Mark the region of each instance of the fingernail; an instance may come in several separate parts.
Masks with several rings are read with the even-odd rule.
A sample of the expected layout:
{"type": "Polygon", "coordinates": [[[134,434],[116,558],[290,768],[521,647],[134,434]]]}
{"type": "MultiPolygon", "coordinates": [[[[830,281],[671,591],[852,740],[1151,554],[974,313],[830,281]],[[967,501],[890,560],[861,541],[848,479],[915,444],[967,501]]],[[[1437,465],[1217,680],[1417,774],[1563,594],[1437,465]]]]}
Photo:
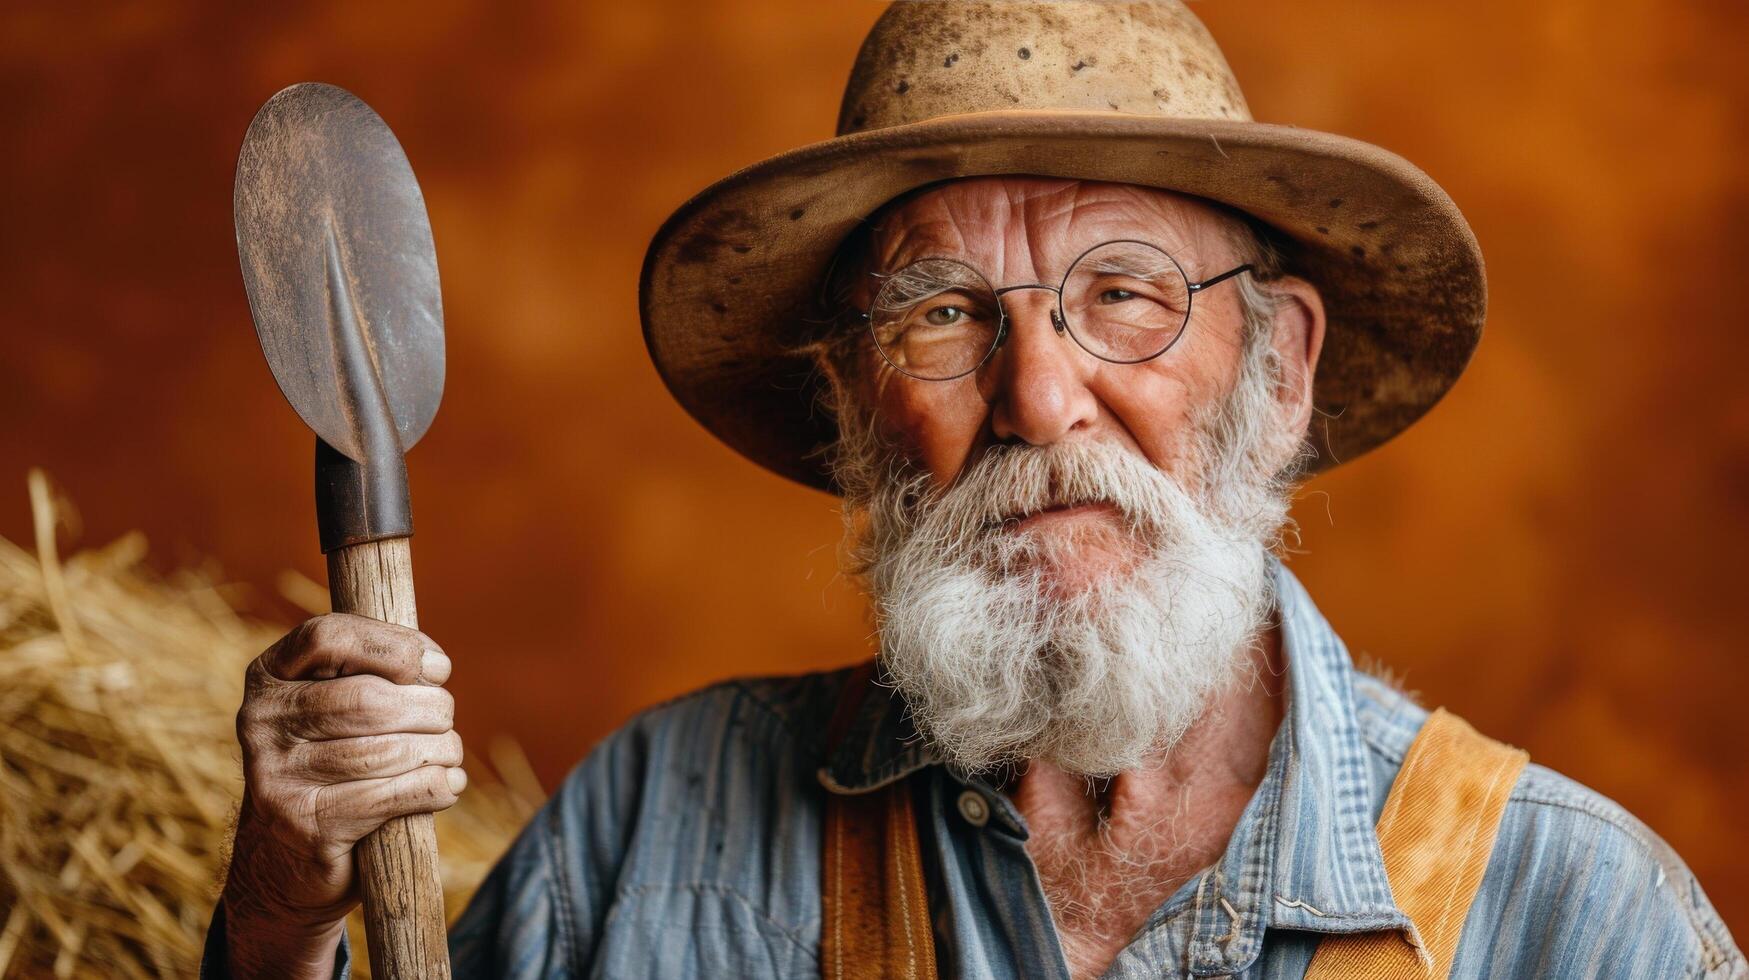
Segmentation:
{"type": "Polygon", "coordinates": [[[420,680],[427,683],[438,685],[445,683],[449,677],[450,671],[450,662],[446,655],[434,649],[425,649],[422,654],[420,680]]]}
{"type": "Polygon", "coordinates": [[[464,770],[459,767],[452,767],[447,772],[446,776],[449,788],[452,794],[459,794],[466,787],[468,779],[464,770]]]}

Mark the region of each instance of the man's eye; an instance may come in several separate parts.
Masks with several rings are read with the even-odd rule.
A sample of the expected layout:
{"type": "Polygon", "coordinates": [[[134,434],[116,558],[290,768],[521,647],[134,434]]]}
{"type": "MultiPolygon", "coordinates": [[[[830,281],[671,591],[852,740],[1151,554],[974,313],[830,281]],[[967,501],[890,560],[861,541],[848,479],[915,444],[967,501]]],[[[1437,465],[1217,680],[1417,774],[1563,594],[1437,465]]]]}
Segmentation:
{"type": "Polygon", "coordinates": [[[936,326],[945,326],[952,325],[960,321],[966,315],[961,308],[950,306],[938,306],[925,313],[924,318],[926,323],[936,326]]]}
{"type": "Polygon", "coordinates": [[[1135,298],[1137,294],[1128,290],[1114,288],[1106,290],[1099,294],[1098,301],[1102,303],[1120,303],[1135,298]]]}

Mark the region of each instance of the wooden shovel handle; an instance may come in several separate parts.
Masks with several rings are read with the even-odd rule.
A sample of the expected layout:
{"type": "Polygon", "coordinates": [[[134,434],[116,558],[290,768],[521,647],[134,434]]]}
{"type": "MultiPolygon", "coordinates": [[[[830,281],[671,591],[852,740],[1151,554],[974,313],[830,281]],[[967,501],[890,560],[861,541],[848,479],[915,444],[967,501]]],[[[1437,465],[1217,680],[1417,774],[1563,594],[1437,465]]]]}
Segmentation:
{"type": "MultiPolygon", "coordinates": [[[[446,980],[450,977],[445,916],[434,821],[430,813],[392,819],[356,845],[372,975],[380,980],[446,980]]],[[[393,538],[337,548],[327,554],[333,611],[364,616],[417,629],[417,614],[408,538],[393,538]]]]}

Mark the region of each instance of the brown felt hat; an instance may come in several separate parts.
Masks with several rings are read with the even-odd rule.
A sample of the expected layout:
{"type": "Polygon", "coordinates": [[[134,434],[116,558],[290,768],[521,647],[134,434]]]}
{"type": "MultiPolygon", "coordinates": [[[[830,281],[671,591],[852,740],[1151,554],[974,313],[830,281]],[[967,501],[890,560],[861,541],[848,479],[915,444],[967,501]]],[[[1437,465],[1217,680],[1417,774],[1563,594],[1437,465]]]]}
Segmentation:
{"type": "Polygon", "coordinates": [[[1279,231],[1287,242],[1289,270],[1315,283],[1326,305],[1329,330],[1315,381],[1314,469],[1326,469],[1383,443],[1423,415],[1455,383],[1479,340],[1485,309],[1484,263],[1473,234],[1449,195],[1407,160],[1365,142],[1295,127],[1253,122],[1232,72],[1206,28],[1179,2],[901,0],[887,8],[862,46],[846,88],[836,136],[750,166],[710,186],[679,209],[657,232],[646,256],[639,297],[646,343],[661,376],[681,405],[730,447],[771,470],[814,487],[832,489],[821,448],[836,438],[833,422],[815,403],[821,379],[807,358],[790,353],[820,330],[817,302],[830,258],[858,222],[906,191],[949,178],[1021,174],[1136,184],[1195,195],[1240,209],[1279,231]]]}

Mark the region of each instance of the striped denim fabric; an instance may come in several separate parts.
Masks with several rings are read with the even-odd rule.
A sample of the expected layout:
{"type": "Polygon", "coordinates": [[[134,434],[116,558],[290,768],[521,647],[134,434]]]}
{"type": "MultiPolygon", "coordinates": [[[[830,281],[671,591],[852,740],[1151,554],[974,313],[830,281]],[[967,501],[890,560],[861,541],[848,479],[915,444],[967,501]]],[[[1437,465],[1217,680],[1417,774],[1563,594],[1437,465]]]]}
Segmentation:
{"type": "MultiPolygon", "coordinates": [[[[826,793],[863,793],[899,778],[912,777],[942,976],[976,978],[1069,978],[1049,909],[1027,851],[1025,822],[1002,793],[941,763],[912,728],[897,697],[866,699],[837,753],[824,757],[823,734],[847,670],[819,674],[726,682],[647,710],[604,741],[576,768],[491,873],[450,935],[456,976],[652,978],[819,977],[821,814],[826,793]]],[[[1413,928],[1391,897],[1374,825],[1396,772],[1427,713],[1403,695],[1353,667],[1344,646],[1291,573],[1277,565],[1277,590],[1289,679],[1286,717],[1273,742],[1266,776],[1243,813],[1221,861],[1188,881],[1156,911],[1107,971],[1106,977],[1301,978],[1321,935],[1413,928]]],[[[1452,977],[1749,977],[1742,955],[1682,861],[1648,829],[1608,799],[1533,764],[1512,793],[1490,863],[1461,937],[1452,977]]],[[[215,929],[208,964],[222,963],[222,929],[215,929]]]]}

